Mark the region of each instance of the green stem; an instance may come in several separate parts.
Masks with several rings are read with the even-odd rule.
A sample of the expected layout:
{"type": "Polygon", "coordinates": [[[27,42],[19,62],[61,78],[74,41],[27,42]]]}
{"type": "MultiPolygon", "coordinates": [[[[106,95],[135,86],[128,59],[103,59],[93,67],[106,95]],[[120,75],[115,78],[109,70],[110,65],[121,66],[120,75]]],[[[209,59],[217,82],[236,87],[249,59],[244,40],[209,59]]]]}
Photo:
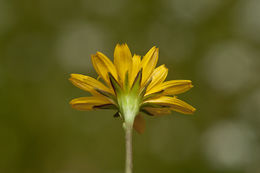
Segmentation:
{"type": "Polygon", "coordinates": [[[132,147],[132,128],[131,124],[130,126],[126,124],[125,129],[125,133],[126,149],[126,158],[125,173],[132,173],[133,165],[132,147]]]}
{"type": "Polygon", "coordinates": [[[139,111],[139,100],[137,96],[137,98],[132,95],[126,94],[128,95],[123,95],[119,101],[120,112],[122,115],[124,122],[123,126],[125,131],[126,151],[125,173],[132,173],[133,168],[133,164],[132,147],[132,134],[134,121],[136,116],[139,111]]]}

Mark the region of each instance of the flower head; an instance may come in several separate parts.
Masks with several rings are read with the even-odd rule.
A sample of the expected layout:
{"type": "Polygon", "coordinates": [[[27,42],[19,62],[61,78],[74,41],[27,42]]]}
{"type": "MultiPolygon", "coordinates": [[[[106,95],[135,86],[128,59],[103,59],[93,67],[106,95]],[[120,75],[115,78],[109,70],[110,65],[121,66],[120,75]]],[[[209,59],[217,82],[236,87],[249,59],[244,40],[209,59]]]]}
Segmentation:
{"type": "Polygon", "coordinates": [[[179,112],[185,114],[192,114],[195,110],[195,108],[176,97],[176,95],[187,91],[193,87],[190,80],[175,80],[165,81],[169,70],[163,65],[156,68],[156,66],[158,59],[159,49],[155,47],[151,48],[142,59],[139,55],[132,55],[126,43],[121,45],[117,44],[115,48],[114,55],[114,64],[103,53],[99,52],[91,56],[93,65],[98,75],[98,79],[79,74],[71,74],[70,81],[76,86],[92,94],[92,97],[82,97],[73,99],[70,103],[74,109],[81,110],[110,109],[118,110],[115,116],[119,116],[122,118],[126,125],[133,126],[138,132],[142,132],[144,127],[144,121],[139,113],[142,112],[152,116],[155,116],[169,114],[173,111],[179,112]],[[100,77],[103,81],[98,80],[100,77]]]}

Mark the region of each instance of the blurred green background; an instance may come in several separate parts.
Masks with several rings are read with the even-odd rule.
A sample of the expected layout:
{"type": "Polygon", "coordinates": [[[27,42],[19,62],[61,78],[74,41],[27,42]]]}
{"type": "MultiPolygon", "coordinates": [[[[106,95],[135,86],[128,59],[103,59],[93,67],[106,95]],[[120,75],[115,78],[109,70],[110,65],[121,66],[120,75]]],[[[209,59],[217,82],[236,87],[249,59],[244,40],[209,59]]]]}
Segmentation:
{"type": "Polygon", "coordinates": [[[112,59],[114,48],[117,43],[127,43],[133,53],[143,55],[154,45],[160,47],[159,64],[165,64],[169,69],[168,79],[191,79],[195,87],[179,97],[197,108],[195,115],[187,116],[176,113],[171,115],[157,118],[145,116],[147,127],[144,135],[134,134],[134,173],[150,172],[187,173],[195,172],[204,173],[260,173],[260,167],[260,62],[260,0],[254,0],[138,0],[0,0],[0,132],[0,173],[122,173],[124,169],[124,135],[121,120],[112,118],[114,111],[104,111],[82,112],[71,109],[69,102],[72,98],[88,95],[68,82],[69,73],[80,73],[96,77],[89,55],[101,51],[112,59]]]}

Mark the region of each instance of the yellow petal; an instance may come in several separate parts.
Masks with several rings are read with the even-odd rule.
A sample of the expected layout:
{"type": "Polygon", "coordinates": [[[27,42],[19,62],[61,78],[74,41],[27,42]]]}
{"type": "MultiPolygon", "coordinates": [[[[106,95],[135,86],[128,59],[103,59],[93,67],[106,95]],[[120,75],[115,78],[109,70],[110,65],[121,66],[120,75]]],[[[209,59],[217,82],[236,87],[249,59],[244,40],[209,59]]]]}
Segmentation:
{"type": "Polygon", "coordinates": [[[118,77],[116,69],[114,65],[110,60],[110,59],[105,56],[105,55],[100,52],[95,53],[97,54],[91,56],[93,65],[96,71],[101,78],[110,86],[110,83],[108,73],[109,72],[113,75],[115,79],[118,79],[118,77]]]}
{"type": "Polygon", "coordinates": [[[171,110],[167,108],[160,108],[146,107],[147,108],[142,108],[150,114],[154,116],[160,116],[164,115],[171,114],[171,110]]]}
{"type": "Polygon", "coordinates": [[[130,50],[127,45],[128,44],[123,44],[121,45],[117,44],[115,48],[114,55],[114,63],[117,70],[120,82],[122,85],[124,84],[125,76],[126,73],[130,68],[132,64],[132,56],[130,50]]]}
{"type": "Polygon", "coordinates": [[[154,46],[154,47],[151,48],[144,57],[141,62],[141,67],[143,68],[143,72],[142,85],[144,85],[144,83],[148,80],[152,73],[157,63],[158,59],[158,57],[159,49],[154,46]]]}
{"type": "Polygon", "coordinates": [[[114,65],[109,58],[104,55],[103,53],[99,52],[97,52],[97,56],[99,57],[101,61],[103,61],[109,73],[110,72],[116,79],[118,78],[117,71],[114,65]]]}
{"type": "Polygon", "coordinates": [[[164,90],[163,95],[174,95],[183,93],[187,91],[191,88],[193,87],[192,82],[189,80],[170,80],[172,81],[167,81],[162,83],[162,84],[156,86],[147,92],[146,95],[147,95],[158,92],[164,90]]]}
{"type": "Polygon", "coordinates": [[[171,95],[179,94],[183,93],[187,91],[193,87],[192,82],[189,80],[173,80],[165,82],[162,85],[162,87],[165,91],[164,90],[164,94],[171,95]]]}
{"type": "Polygon", "coordinates": [[[145,128],[145,121],[141,115],[139,113],[135,118],[133,128],[134,126],[134,128],[138,133],[142,134],[144,132],[145,128]]]}
{"type": "Polygon", "coordinates": [[[129,83],[131,87],[137,75],[140,70],[140,66],[141,58],[139,55],[134,55],[132,59],[132,65],[129,71],[129,83]]]}
{"type": "Polygon", "coordinates": [[[106,92],[113,93],[113,91],[97,80],[91,77],[80,74],[71,74],[71,76],[69,80],[77,87],[81,89],[89,92],[94,95],[100,95],[96,90],[95,92],[95,88],[102,90],[106,92]]]}
{"type": "Polygon", "coordinates": [[[148,93],[150,89],[151,90],[154,86],[161,84],[166,78],[168,74],[168,69],[164,66],[166,65],[162,65],[158,67],[153,71],[153,72],[151,76],[152,76],[152,81],[148,87],[147,90],[148,93]]]}
{"type": "Polygon", "coordinates": [[[169,106],[170,109],[175,111],[178,112],[185,114],[190,114],[194,113],[196,109],[187,103],[183,101],[178,99],[175,97],[161,96],[161,97],[145,101],[144,103],[151,103],[163,106],[169,106]]]}
{"type": "Polygon", "coordinates": [[[94,109],[94,106],[99,106],[108,104],[112,104],[111,102],[103,97],[97,97],[93,96],[95,97],[82,97],[71,100],[70,103],[73,108],[79,110],[90,110],[94,109]]]}
{"type": "Polygon", "coordinates": [[[172,105],[172,110],[177,111],[175,112],[179,112],[185,114],[193,114],[196,110],[196,109],[187,103],[181,100],[176,98],[177,97],[174,97],[175,101],[174,99],[174,105],[172,105]]]}

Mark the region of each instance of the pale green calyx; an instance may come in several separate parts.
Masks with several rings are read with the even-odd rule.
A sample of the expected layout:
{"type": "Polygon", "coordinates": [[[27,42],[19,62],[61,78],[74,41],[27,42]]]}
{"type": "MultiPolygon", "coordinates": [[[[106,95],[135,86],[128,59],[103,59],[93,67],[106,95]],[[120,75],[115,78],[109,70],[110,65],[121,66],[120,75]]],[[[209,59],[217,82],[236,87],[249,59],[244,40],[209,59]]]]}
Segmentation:
{"type": "MultiPolygon", "coordinates": [[[[116,82],[116,81],[112,75],[110,73],[110,79],[112,86],[114,89],[116,93],[116,100],[120,116],[124,121],[124,127],[132,128],[134,121],[136,116],[139,112],[142,101],[144,95],[142,91],[140,91],[141,86],[142,74],[142,68],[137,75],[131,87],[128,82],[125,82],[123,86],[120,86],[120,84],[116,82]]],[[[128,71],[126,74],[126,78],[128,78],[128,71]]],[[[126,80],[124,81],[129,81],[127,80],[126,80]]]]}
{"type": "Polygon", "coordinates": [[[129,92],[131,93],[126,93],[119,96],[121,97],[118,97],[118,102],[119,110],[120,114],[121,114],[126,126],[132,126],[134,122],[135,116],[138,114],[140,106],[141,100],[138,96],[139,95],[133,92],[129,92]]]}

